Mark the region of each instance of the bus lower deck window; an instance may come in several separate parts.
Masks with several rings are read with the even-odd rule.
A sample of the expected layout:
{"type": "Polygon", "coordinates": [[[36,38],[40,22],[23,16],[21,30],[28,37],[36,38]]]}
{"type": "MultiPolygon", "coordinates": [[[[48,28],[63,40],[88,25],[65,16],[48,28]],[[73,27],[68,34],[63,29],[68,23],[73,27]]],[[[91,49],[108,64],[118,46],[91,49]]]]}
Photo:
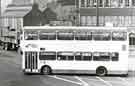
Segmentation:
{"type": "Polygon", "coordinates": [[[110,61],[110,54],[108,53],[98,52],[100,53],[94,53],[93,56],[93,60],[96,61],[110,61]]]}
{"type": "Polygon", "coordinates": [[[91,53],[82,52],[80,53],[76,53],[75,58],[75,60],[83,61],[87,61],[92,60],[92,58],[91,53]]]}
{"type": "Polygon", "coordinates": [[[60,60],[68,60],[66,61],[70,60],[74,60],[74,54],[71,52],[58,52],[57,55],[57,59],[60,60]]]}
{"type": "Polygon", "coordinates": [[[39,57],[40,60],[56,60],[56,52],[40,52],[39,57]]]}

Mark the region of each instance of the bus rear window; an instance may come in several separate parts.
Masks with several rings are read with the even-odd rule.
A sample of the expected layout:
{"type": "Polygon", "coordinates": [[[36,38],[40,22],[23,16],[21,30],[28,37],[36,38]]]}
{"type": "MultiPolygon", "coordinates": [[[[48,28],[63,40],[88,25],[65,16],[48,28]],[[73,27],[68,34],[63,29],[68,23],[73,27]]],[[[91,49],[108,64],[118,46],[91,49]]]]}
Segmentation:
{"type": "Polygon", "coordinates": [[[111,39],[111,35],[110,32],[102,32],[98,31],[100,32],[92,32],[92,34],[93,40],[97,40],[101,41],[106,40],[110,40],[111,39]]]}
{"type": "Polygon", "coordinates": [[[75,56],[75,60],[82,60],[82,53],[80,52],[76,52],[75,56]]]}
{"type": "Polygon", "coordinates": [[[112,40],[116,41],[123,40],[123,41],[126,40],[127,36],[126,38],[126,32],[113,32],[112,35],[112,40]]]}
{"type": "Polygon", "coordinates": [[[92,40],[92,36],[91,32],[76,32],[75,39],[78,40],[92,40]]]}
{"type": "Polygon", "coordinates": [[[39,57],[40,60],[55,60],[56,58],[56,52],[40,52],[39,57]]]}
{"type": "Polygon", "coordinates": [[[73,32],[58,32],[57,36],[58,40],[73,40],[74,39],[74,35],[73,32]]]}
{"type": "Polygon", "coordinates": [[[96,52],[94,53],[93,54],[93,60],[96,61],[110,61],[110,53],[104,52],[96,52]]]}
{"type": "Polygon", "coordinates": [[[25,40],[38,40],[38,33],[36,32],[25,32],[25,37],[24,35],[25,40]]]}
{"type": "Polygon", "coordinates": [[[57,55],[57,59],[60,60],[68,60],[66,61],[70,60],[74,60],[74,53],[72,52],[58,52],[57,55]]]}
{"type": "Polygon", "coordinates": [[[56,38],[56,33],[54,32],[40,32],[39,37],[40,40],[55,40],[56,38]]]}
{"type": "Polygon", "coordinates": [[[115,52],[116,53],[112,53],[111,58],[112,61],[118,61],[119,59],[119,54],[115,52]]]}

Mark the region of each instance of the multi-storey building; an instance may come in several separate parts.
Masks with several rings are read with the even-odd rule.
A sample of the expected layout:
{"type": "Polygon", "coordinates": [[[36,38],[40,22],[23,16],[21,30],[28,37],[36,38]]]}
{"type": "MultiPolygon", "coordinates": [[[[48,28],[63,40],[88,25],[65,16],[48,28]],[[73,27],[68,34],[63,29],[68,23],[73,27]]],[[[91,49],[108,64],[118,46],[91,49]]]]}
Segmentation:
{"type": "Polygon", "coordinates": [[[78,4],[79,4],[78,8],[79,10],[79,24],[82,26],[96,26],[97,24],[97,17],[99,21],[99,23],[98,21],[99,25],[100,26],[104,26],[107,22],[111,22],[113,25],[114,26],[135,26],[135,0],[79,0],[78,4]],[[98,3],[98,8],[97,6],[98,3]],[[98,9],[98,14],[97,12],[98,9]]]}

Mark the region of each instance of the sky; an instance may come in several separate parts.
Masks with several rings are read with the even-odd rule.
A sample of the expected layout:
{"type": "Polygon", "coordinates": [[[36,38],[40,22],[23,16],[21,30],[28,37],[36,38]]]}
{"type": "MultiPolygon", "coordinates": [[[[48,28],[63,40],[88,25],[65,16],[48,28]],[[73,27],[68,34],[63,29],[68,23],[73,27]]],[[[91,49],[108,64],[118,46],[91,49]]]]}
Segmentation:
{"type": "Polygon", "coordinates": [[[3,13],[7,5],[13,1],[11,0],[1,0],[1,8],[2,8],[1,12],[3,13]]]}

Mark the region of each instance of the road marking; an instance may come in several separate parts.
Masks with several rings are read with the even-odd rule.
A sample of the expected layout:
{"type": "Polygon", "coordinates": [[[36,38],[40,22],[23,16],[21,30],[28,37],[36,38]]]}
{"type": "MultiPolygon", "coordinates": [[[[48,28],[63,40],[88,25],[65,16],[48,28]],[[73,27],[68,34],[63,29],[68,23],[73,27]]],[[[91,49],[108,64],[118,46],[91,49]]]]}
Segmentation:
{"type": "Polygon", "coordinates": [[[113,86],[110,82],[106,81],[99,77],[95,77],[104,83],[108,86],[113,86]]]}
{"type": "Polygon", "coordinates": [[[60,80],[68,82],[79,85],[82,85],[82,83],[77,82],[70,80],[58,77],[55,75],[53,76],[48,76],[59,80],[60,80]]]}
{"type": "Polygon", "coordinates": [[[118,78],[123,81],[126,85],[126,86],[130,86],[127,80],[123,78],[119,77],[118,78]]]}
{"type": "MultiPolygon", "coordinates": [[[[106,82],[113,83],[122,84],[124,84],[118,81],[108,81],[106,82]]],[[[98,80],[86,78],[85,79],[93,81],[102,81],[98,79],[98,80]]]]}
{"type": "Polygon", "coordinates": [[[97,80],[93,79],[85,78],[85,79],[93,81],[100,81],[96,79],[97,80]]]}
{"type": "Polygon", "coordinates": [[[74,77],[79,80],[81,83],[82,81],[82,85],[85,86],[89,86],[89,84],[83,80],[81,80],[83,79],[77,76],[74,77]]]}

